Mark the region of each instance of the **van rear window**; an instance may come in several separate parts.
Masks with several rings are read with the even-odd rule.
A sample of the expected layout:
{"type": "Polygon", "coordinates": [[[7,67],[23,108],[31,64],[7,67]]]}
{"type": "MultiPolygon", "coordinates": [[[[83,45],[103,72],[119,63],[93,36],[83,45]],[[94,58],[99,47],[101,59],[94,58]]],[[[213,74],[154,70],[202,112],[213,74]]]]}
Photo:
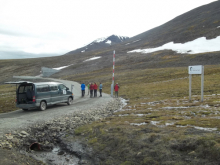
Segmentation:
{"type": "Polygon", "coordinates": [[[40,85],[42,86],[37,86],[37,92],[46,92],[50,91],[49,86],[47,85],[40,85]]]}
{"type": "Polygon", "coordinates": [[[33,86],[31,85],[27,85],[23,86],[23,85],[19,87],[19,91],[17,92],[22,93],[24,93],[28,91],[29,88],[32,92],[33,89],[33,86]]]}

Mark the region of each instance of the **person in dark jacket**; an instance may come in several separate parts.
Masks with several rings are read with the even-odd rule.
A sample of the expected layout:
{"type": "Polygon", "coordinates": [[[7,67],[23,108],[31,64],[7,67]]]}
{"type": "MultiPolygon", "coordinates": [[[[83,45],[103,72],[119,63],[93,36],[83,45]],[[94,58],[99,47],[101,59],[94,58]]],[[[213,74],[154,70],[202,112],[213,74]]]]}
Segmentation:
{"type": "Polygon", "coordinates": [[[97,89],[98,87],[96,83],[95,82],[93,87],[94,89],[94,97],[97,97],[97,89]]]}
{"type": "Polygon", "coordinates": [[[93,94],[94,86],[93,88],[93,83],[91,83],[89,89],[90,87],[90,98],[92,98],[93,94]]]}
{"type": "Polygon", "coordinates": [[[115,92],[115,97],[118,97],[118,94],[119,86],[117,82],[114,88],[115,92]]]}
{"type": "Polygon", "coordinates": [[[99,87],[100,97],[102,97],[102,88],[103,86],[101,82],[100,83],[99,87]]]}
{"type": "Polygon", "coordinates": [[[86,87],[84,83],[81,84],[82,97],[84,97],[85,93],[85,89],[86,87]]]}

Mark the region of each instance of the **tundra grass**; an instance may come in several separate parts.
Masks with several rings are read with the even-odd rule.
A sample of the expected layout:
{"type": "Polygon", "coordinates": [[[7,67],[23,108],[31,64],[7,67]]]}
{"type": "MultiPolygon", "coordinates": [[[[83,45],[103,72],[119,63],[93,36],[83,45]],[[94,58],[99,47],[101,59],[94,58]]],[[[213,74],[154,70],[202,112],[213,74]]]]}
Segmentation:
{"type": "Polygon", "coordinates": [[[0,85],[0,113],[4,113],[16,110],[17,109],[15,105],[16,95],[16,87],[13,85],[0,85]]]}
{"type": "MultiPolygon", "coordinates": [[[[220,87],[219,83],[220,79],[220,66],[205,66],[204,93],[204,101],[200,102],[201,82],[201,75],[192,75],[192,98],[190,102],[188,97],[189,83],[187,68],[168,68],[156,69],[134,70],[120,72],[116,73],[115,80],[120,84],[119,95],[128,100],[128,105],[124,107],[122,111],[116,112],[113,116],[92,124],[80,127],[75,130],[76,137],[81,138],[85,137],[91,147],[92,146],[97,155],[104,153],[109,156],[102,160],[102,164],[197,164],[214,164],[219,161],[220,137],[217,132],[220,130],[220,87]]],[[[107,76],[111,77],[111,73],[108,73],[106,68],[104,75],[101,71],[90,73],[89,80],[90,82],[102,81],[104,88],[104,92],[110,93],[110,89],[111,79],[107,76]]],[[[88,74],[85,74],[76,81],[85,81],[88,74]]],[[[73,76],[72,79],[78,79],[73,76]]]]}

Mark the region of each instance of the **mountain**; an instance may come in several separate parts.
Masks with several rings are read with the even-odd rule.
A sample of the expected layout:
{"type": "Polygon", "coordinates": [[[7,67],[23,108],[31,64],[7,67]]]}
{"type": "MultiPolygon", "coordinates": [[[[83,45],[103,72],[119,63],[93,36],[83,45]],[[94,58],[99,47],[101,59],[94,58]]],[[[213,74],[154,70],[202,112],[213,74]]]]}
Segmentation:
{"type": "Polygon", "coordinates": [[[82,53],[90,51],[92,51],[104,48],[108,48],[115,45],[116,44],[126,41],[126,40],[130,38],[128,37],[121,36],[115,35],[110,35],[112,36],[97,39],[92,42],[89,44],[85,46],[80,48],[67,53],[66,55],[78,53],[82,53]]]}
{"type": "Polygon", "coordinates": [[[208,39],[212,39],[220,35],[220,28],[218,28],[220,25],[220,1],[216,1],[206,5],[199,7],[181,15],[160,26],[156,27],[152,29],[135,36],[126,41],[128,44],[135,41],[139,41],[132,44],[128,45],[124,45],[130,48],[127,49],[140,48],[148,48],[157,47],[170,42],[179,43],[183,43],[194,40],[201,37],[205,37],[208,39]]]}
{"type": "Polygon", "coordinates": [[[8,81],[14,75],[21,75],[34,76],[40,74],[41,67],[56,68],[67,66],[52,77],[61,77],[70,76],[74,78],[78,77],[82,74],[101,70],[105,74],[112,71],[112,56],[114,49],[116,52],[116,69],[118,73],[121,72],[140,69],[173,67],[187,67],[191,65],[214,65],[219,64],[220,51],[213,51],[211,52],[191,54],[187,52],[180,53],[171,49],[159,50],[147,53],[137,52],[128,53],[128,52],[139,49],[157,48],[162,46],[171,42],[182,44],[197,40],[202,37],[209,40],[218,38],[220,35],[220,1],[216,1],[209,4],[196,8],[177,17],[164,24],[130,38],[113,35],[106,38],[96,40],[85,46],[76,50],[70,52],[61,56],[53,57],[31,59],[13,60],[0,60],[0,75],[1,82],[8,81]]]}

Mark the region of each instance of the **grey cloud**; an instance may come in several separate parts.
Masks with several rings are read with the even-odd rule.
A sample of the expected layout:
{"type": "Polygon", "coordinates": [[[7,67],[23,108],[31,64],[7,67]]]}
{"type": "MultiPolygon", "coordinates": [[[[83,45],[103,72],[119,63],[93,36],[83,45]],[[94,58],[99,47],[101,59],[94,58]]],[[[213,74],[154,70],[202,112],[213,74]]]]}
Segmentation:
{"type": "Polygon", "coordinates": [[[58,56],[61,54],[36,54],[28,53],[20,51],[0,51],[0,60],[5,59],[19,59],[30,58],[34,58],[47,57],[58,56]]]}

